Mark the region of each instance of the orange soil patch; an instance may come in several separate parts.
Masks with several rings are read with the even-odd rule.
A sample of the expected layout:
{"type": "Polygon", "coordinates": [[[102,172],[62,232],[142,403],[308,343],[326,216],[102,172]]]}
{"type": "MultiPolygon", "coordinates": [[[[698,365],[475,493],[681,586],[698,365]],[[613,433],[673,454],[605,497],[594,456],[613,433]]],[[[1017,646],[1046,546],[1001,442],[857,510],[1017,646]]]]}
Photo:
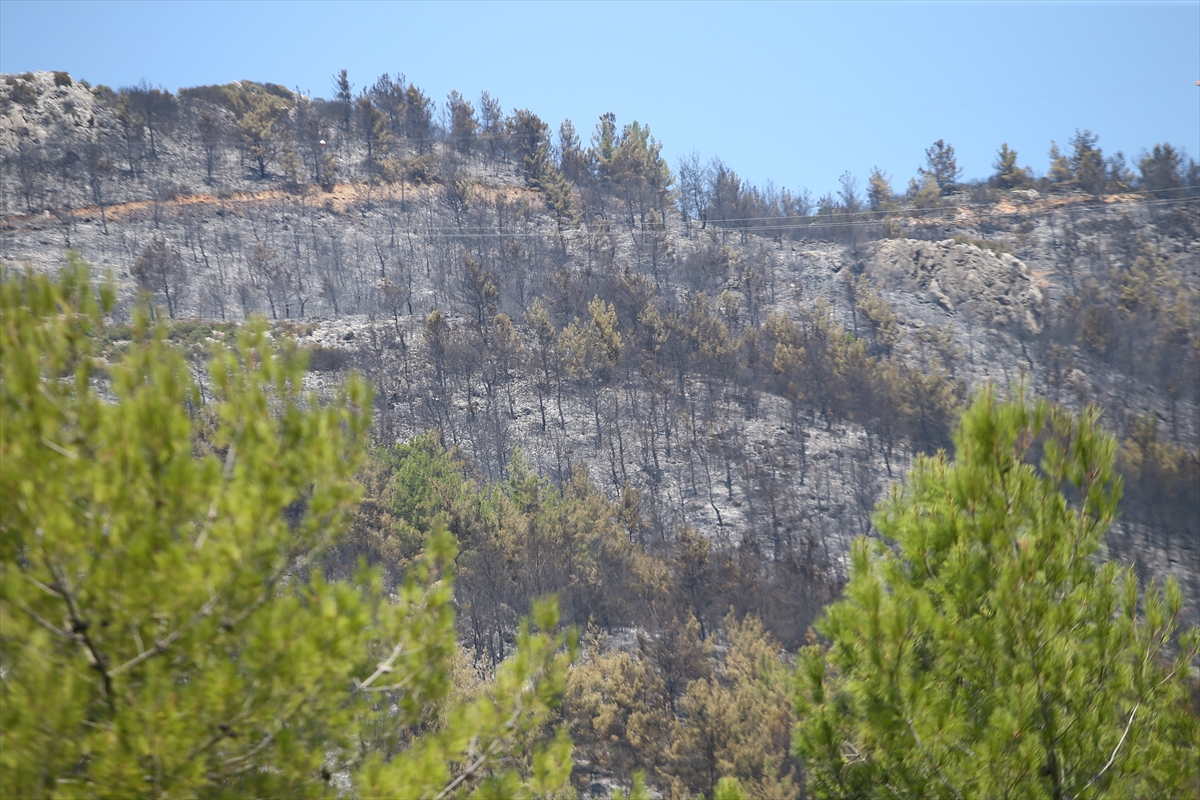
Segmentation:
{"type": "MultiPolygon", "coordinates": [[[[370,185],[364,182],[337,183],[329,193],[316,186],[307,186],[293,193],[279,188],[253,192],[237,191],[221,195],[207,194],[180,195],[160,203],[163,212],[179,217],[188,209],[219,207],[236,214],[239,206],[268,204],[284,201],[306,205],[320,205],[330,212],[342,214],[363,203],[381,200],[424,199],[440,189],[440,184],[394,184],[370,185]]],[[[954,214],[953,221],[967,224],[983,216],[1037,214],[1071,205],[1136,202],[1145,198],[1136,194],[1115,194],[1097,197],[1049,197],[1018,203],[1006,198],[987,209],[946,209],[954,214]]],[[[15,232],[41,229],[66,217],[79,220],[100,218],[100,206],[84,206],[79,208],[28,215],[8,215],[0,219],[0,230],[15,232]]],[[[514,203],[523,200],[535,206],[540,200],[537,191],[526,187],[476,185],[475,193],[491,203],[499,199],[514,203]]],[[[127,221],[138,215],[152,212],[153,200],[138,200],[105,206],[105,213],[111,222],[127,221]]],[[[942,225],[951,220],[940,215],[917,215],[904,221],[910,226],[919,227],[942,225]]]]}
{"type": "MultiPolygon", "coordinates": [[[[188,209],[221,208],[237,213],[238,206],[264,205],[285,201],[306,205],[323,206],[327,211],[342,214],[362,203],[381,200],[424,199],[440,188],[438,184],[398,184],[372,185],[348,182],[336,184],[329,193],[318,187],[310,186],[295,192],[273,189],[254,192],[237,191],[222,195],[206,194],[181,195],[159,202],[164,212],[179,217],[188,209]]],[[[98,219],[101,215],[100,206],[85,206],[53,213],[48,211],[32,215],[7,215],[0,226],[4,231],[40,230],[43,224],[53,224],[65,216],[77,220],[98,219]]],[[[537,191],[525,187],[507,186],[489,187],[477,186],[475,192],[490,201],[500,198],[512,203],[522,199],[533,204],[538,198],[537,191]]],[[[152,211],[154,200],[137,200],[105,206],[104,212],[110,222],[121,222],[152,211]]]]}
{"type": "Polygon", "coordinates": [[[1030,273],[1034,279],[1035,285],[1039,290],[1045,292],[1051,285],[1051,281],[1049,280],[1050,270],[1031,270],[1030,273]]]}

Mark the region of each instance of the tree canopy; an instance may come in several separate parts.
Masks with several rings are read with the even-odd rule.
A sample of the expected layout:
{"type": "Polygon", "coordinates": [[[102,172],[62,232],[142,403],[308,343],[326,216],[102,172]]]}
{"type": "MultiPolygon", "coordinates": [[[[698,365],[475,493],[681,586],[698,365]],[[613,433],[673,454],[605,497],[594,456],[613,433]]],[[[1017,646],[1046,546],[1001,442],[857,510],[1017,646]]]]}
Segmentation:
{"type": "Polygon", "coordinates": [[[831,605],[817,629],[831,643],[806,647],[801,657],[796,748],[809,767],[809,789],[818,797],[1177,797],[1196,789],[1200,721],[1187,709],[1189,674],[1200,646],[1200,629],[1172,639],[1183,598],[1175,579],[1141,594],[1134,571],[1099,559],[1103,536],[1116,514],[1122,483],[1114,469],[1117,441],[1098,427],[1098,412],[1090,408],[1078,416],[1042,401],[1001,400],[988,388],[968,408],[955,435],[956,456],[918,457],[906,481],[881,507],[874,520],[885,541],[858,540],[851,554],[851,577],[843,599],[831,605]]]}

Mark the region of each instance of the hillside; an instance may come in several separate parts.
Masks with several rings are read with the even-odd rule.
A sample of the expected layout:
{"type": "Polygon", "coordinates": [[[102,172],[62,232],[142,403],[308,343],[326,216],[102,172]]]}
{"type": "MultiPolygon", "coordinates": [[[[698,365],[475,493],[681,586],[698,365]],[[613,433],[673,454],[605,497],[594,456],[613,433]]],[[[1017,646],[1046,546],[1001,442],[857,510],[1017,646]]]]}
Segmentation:
{"type": "MultiPolygon", "coordinates": [[[[1200,621],[1200,243],[1196,168],[1168,146],[1154,145],[1133,172],[1083,131],[1040,179],[1000,151],[995,176],[960,182],[952,148],[939,141],[927,152],[927,167],[902,194],[876,171],[863,194],[852,176],[824,197],[748,186],[720,160],[667,165],[648,127],[603,115],[587,145],[568,121],[556,135],[530,110],[507,113],[486,93],[477,105],[452,93],[442,111],[414,85],[384,77],[360,95],[324,101],[252,82],[180,90],[94,88],[60,72],[0,77],[0,261],[51,271],[73,250],[118,281],[122,315],[147,291],[198,360],[209,342],[256,313],[310,349],[308,385],[325,392],[355,367],[375,385],[375,440],[382,453],[362,476],[368,496],[350,537],[327,567],[348,574],[360,554],[379,562],[394,581],[419,550],[408,537],[425,509],[401,512],[386,488],[406,463],[418,464],[466,551],[494,558],[500,579],[472,562],[463,564],[460,633],[479,663],[501,661],[529,597],[556,590],[567,621],[584,625],[613,651],[640,654],[670,686],[671,714],[686,682],[707,674],[715,630],[769,652],[768,634],[793,651],[845,579],[847,550],[855,536],[877,536],[871,512],[916,454],[951,447],[950,432],[967,398],[987,382],[1028,389],[1074,409],[1095,402],[1121,443],[1122,514],[1108,536],[1108,555],[1154,578],[1177,574],[1189,599],[1185,617],[1200,621]],[[587,519],[584,555],[505,542],[488,551],[482,530],[527,517],[528,532],[587,519]],[[555,572],[555,558],[587,560],[587,576],[555,572]],[[509,500],[477,499],[463,487],[501,488],[509,500]],[[515,552],[542,558],[537,569],[501,556],[515,552]]],[[[584,746],[599,792],[639,763],[634,756],[610,763],[584,746]]],[[[664,749],[661,762],[641,763],[663,791],[677,764],[664,749]]],[[[778,746],[789,768],[786,725],[778,746]]],[[[106,345],[123,347],[119,325],[106,345]]]]}
{"type": "MultiPolygon", "coordinates": [[[[0,93],[5,261],[50,267],[72,246],[101,271],[112,270],[130,294],[141,281],[177,317],[235,321],[252,312],[299,323],[304,340],[347,355],[379,385],[381,434],[391,439],[437,428],[494,480],[504,476],[512,448],[519,445],[538,470],[563,482],[577,462],[614,493],[627,483],[646,495],[654,534],[665,539],[682,523],[735,542],[751,530],[777,543],[812,535],[832,556],[869,525],[867,515],[893,467],[915,450],[945,446],[947,424],[965,391],[989,379],[1008,386],[1024,373],[1033,389],[1066,403],[1097,402],[1120,434],[1153,424],[1163,447],[1197,448],[1196,293],[1200,276],[1194,193],[1175,186],[1148,192],[1128,175],[1124,192],[1085,193],[1088,175],[1000,190],[995,180],[925,197],[883,196],[873,180],[870,209],[850,182],[838,198],[764,197],[721,164],[684,166],[674,188],[649,129],[602,118],[590,149],[568,130],[555,148],[537,115],[484,108],[481,122],[461,97],[442,130],[432,122],[434,104],[414,86],[382,79],[356,102],[311,100],[266,83],[183,90],[178,99],[158,90],[92,89],[60,73],[5,77],[0,93]],[[856,380],[874,396],[891,380],[890,421],[853,387],[856,380]],[[805,363],[780,364],[780,345],[802,347],[805,363]],[[591,339],[615,336],[606,353],[596,353],[591,339]]],[[[1156,545],[1127,551],[1161,571],[1178,562],[1196,575],[1195,530],[1179,530],[1156,545]]]]}

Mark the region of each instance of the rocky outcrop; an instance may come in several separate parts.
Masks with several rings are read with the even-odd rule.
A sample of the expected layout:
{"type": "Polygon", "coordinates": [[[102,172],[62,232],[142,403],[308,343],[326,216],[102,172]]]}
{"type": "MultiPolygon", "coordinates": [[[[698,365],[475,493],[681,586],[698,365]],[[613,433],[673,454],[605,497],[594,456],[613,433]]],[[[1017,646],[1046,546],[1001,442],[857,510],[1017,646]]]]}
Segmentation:
{"type": "Polygon", "coordinates": [[[37,146],[52,145],[55,135],[62,136],[64,131],[75,129],[94,133],[99,123],[110,129],[114,123],[106,110],[98,119],[93,94],[87,86],[73,81],[66,83],[65,74],[56,82],[54,73],[38,72],[0,76],[0,155],[11,158],[20,154],[20,141],[37,146]]]}
{"type": "Polygon", "coordinates": [[[880,242],[867,266],[867,272],[875,281],[890,289],[928,298],[951,314],[967,313],[986,326],[1007,329],[1015,333],[1041,331],[1040,313],[1043,297],[1028,269],[1020,260],[1008,253],[998,253],[970,244],[949,240],[934,242],[900,239],[880,242]]]}

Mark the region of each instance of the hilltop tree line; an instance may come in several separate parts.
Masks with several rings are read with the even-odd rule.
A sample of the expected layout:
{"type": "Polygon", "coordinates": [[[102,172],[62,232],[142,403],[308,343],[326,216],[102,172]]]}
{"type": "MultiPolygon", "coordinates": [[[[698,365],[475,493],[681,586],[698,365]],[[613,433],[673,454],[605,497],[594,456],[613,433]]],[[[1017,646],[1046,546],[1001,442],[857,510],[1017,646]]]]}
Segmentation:
{"type": "MultiPolygon", "coordinates": [[[[581,216],[622,214],[632,227],[664,220],[669,206],[686,221],[736,228],[788,229],[803,221],[806,236],[866,211],[873,220],[901,208],[931,210],[965,196],[987,197],[987,190],[1035,189],[1051,193],[1076,191],[1094,195],[1137,191],[1163,199],[1195,194],[1200,183],[1200,166],[1170,143],[1158,143],[1130,163],[1124,152],[1105,155],[1095,134],[1077,130],[1064,149],[1052,141],[1045,173],[1039,176],[1006,143],[999,146],[992,176],[963,183],[953,144],[937,140],[903,193],[894,190],[891,177],[876,167],[862,188],[857,177],[844,173],[838,190],[813,198],[809,191],[750,186],[717,157],[704,164],[695,153],[681,160],[676,174],[667,166],[648,127],[636,121],[619,129],[613,114],[602,115],[588,144],[568,119],[553,136],[549,125],[528,109],[505,110],[486,90],[475,103],[453,90],[440,105],[403,76],[385,74],[356,92],[345,69],[333,77],[329,100],[267,82],[243,81],[171,91],[145,83],[118,89],[81,83],[92,95],[92,114],[48,131],[18,130],[16,152],[5,156],[27,210],[73,203],[95,203],[181,191],[174,170],[202,168],[202,182],[218,185],[226,177],[268,179],[293,188],[308,184],[330,187],[340,179],[415,183],[461,179],[456,159],[439,156],[438,150],[464,158],[477,155],[512,163],[528,184],[540,190],[561,223],[573,223],[581,216]],[[164,145],[188,162],[163,169],[158,160],[164,145]]],[[[34,107],[40,97],[31,74],[5,76],[4,106],[34,107]]],[[[72,87],[75,82],[67,73],[54,73],[54,87],[72,87]]],[[[63,108],[68,118],[80,111],[72,99],[63,108]]]]}
{"type": "Polygon", "coordinates": [[[994,202],[1003,193],[1036,191],[1050,195],[1080,193],[1092,196],[1137,192],[1149,198],[1174,200],[1195,196],[1200,189],[1200,165],[1169,143],[1157,144],[1138,158],[1135,172],[1121,151],[1105,158],[1096,135],[1081,129],[1071,138],[1067,153],[1053,142],[1048,154],[1049,169],[1039,177],[1033,168],[1018,166],[1018,153],[1003,143],[997,152],[991,176],[963,182],[954,147],[940,138],[925,151],[926,160],[902,192],[895,189],[892,177],[878,167],[873,168],[864,187],[849,171],[841,176],[838,189],[815,198],[806,190],[794,192],[769,184],[761,189],[744,181],[718,157],[704,164],[696,153],[680,161],[678,176],[679,208],[684,220],[773,236],[825,238],[851,243],[867,238],[910,236],[913,231],[906,223],[914,214],[919,218],[935,218],[938,208],[994,202]]]}
{"type": "MultiPolygon", "coordinates": [[[[245,81],[180,89],[177,93],[143,84],[118,89],[81,83],[91,93],[93,113],[84,121],[40,133],[28,128],[18,131],[18,150],[6,157],[26,209],[69,202],[104,204],[151,194],[177,194],[182,186],[168,177],[200,155],[203,183],[220,185],[222,178],[251,176],[295,188],[311,184],[330,187],[340,179],[423,184],[437,177],[452,184],[457,177],[457,159],[438,157],[436,145],[446,144],[445,155],[483,155],[512,163],[528,184],[544,191],[560,220],[577,221],[578,212],[569,189],[593,188],[592,198],[601,208],[614,193],[623,212],[644,222],[651,210],[665,217],[672,177],[648,128],[635,122],[618,131],[612,114],[602,117],[591,147],[583,147],[569,119],[560,127],[555,145],[548,125],[528,109],[504,113],[499,102],[484,91],[477,104],[452,91],[441,108],[414,84],[385,74],[356,94],[344,70],[333,78],[333,99],[313,98],[277,84],[245,81]]],[[[37,104],[37,91],[29,89],[32,75],[6,76],[5,106],[37,104]]],[[[70,75],[55,73],[56,86],[74,86],[70,75]]],[[[66,117],[77,111],[74,100],[67,100],[66,117]]]]}

